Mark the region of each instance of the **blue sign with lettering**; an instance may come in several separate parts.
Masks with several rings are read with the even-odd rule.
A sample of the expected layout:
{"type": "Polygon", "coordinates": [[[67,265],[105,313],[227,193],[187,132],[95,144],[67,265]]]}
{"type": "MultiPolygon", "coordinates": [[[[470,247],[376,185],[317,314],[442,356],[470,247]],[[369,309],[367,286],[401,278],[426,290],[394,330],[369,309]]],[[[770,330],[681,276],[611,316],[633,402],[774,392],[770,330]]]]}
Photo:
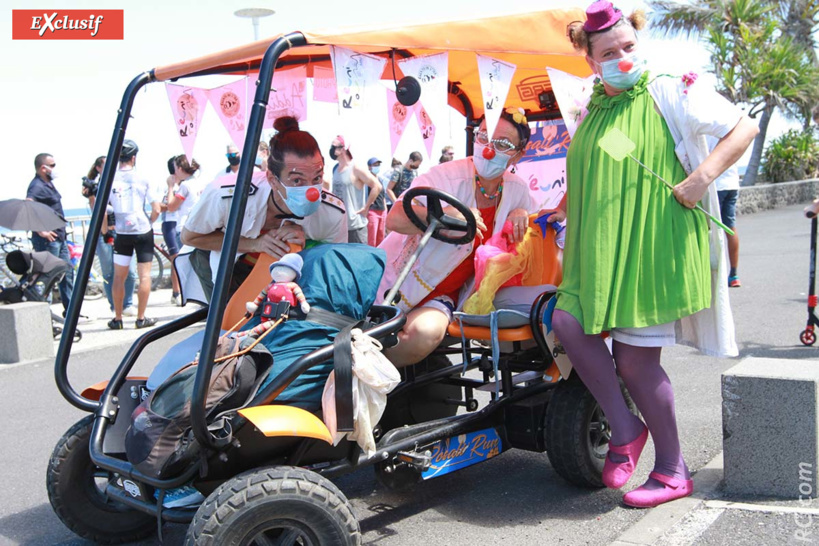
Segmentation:
{"type": "Polygon", "coordinates": [[[519,161],[522,163],[534,161],[550,160],[566,157],[568,149],[571,139],[565,124],[561,118],[556,120],[550,120],[536,123],[532,129],[530,139],[526,146],[524,157],[519,161]]]}
{"type": "Polygon", "coordinates": [[[436,442],[432,448],[432,459],[430,468],[422,473],[422,478],[426,480],[447,474],[478,463],[498,455],[502,450],[501,440],[496,430],[492,428],[450,438],[436,442]]]}

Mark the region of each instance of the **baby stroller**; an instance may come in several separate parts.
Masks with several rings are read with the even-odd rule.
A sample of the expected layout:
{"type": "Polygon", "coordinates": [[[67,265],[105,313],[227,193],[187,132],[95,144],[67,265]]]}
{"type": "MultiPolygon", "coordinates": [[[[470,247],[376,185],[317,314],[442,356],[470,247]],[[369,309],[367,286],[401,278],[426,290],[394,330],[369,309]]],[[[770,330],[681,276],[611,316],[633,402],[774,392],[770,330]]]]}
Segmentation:
{"type": "MultiPolygon", "coordinates": [[[[61,281],[66,273],[71,267],[70,263],[46,251],[39,251],[25,252],[21,250],[14,250],[6,255],[6,266],[15,274],[20,276],[19,281],[13,286],[5,288],[0,293],[0,302],[11,303],[17,303],[26,301],[41,302],[48,302],[48,297],[55,285],[61,281]]],[[[63,323],[63,318],[51,311],[53,338],[59,338],[62,333],[62,328],[56,323],[63,323]]],[[[74,340],[79,341],[82,337],[82,333],[78,329],[74,335],[74,340]]]]}

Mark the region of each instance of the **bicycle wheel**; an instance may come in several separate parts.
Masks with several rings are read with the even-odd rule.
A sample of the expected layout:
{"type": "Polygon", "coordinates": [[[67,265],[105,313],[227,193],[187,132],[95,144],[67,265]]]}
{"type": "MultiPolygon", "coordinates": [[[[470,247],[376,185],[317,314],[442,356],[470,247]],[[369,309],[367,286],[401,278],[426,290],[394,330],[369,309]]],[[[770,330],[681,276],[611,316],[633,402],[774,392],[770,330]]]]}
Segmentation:
{"type": "Polygon", "coordinates": [[[151,269],[151,290],[154,291],[162,287],[164,271],[164,263],[163,256],[155,249],[153,253],[154,256],[151,269]]]}

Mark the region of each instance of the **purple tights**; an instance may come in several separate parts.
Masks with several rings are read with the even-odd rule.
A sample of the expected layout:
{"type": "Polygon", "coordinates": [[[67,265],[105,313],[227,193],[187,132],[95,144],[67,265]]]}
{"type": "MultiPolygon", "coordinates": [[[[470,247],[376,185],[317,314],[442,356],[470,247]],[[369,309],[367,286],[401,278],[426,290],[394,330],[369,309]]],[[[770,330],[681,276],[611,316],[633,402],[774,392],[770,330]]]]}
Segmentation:
{"type": "Polygon", "coordinates": [[[689,479],[689,473],[681,452],[675,414],[673,391],[670,380],[660,364],[661,348],[636,347],[615,341],[613,345],[613,357],[600,335],[586,335],[580,324],[571,314],[561,310],[555,310],[551,321],[556,335],[566,350],[578,375],[600,405],[609,421],[612,435],[611,442],[615,445],[622,445],[635,440],[642,430],[640,419],[630,412],[619,387],[617,377],[618,373],[644,419],[654,443],[656,456],[654,471],[676,478],[689,479]]]}

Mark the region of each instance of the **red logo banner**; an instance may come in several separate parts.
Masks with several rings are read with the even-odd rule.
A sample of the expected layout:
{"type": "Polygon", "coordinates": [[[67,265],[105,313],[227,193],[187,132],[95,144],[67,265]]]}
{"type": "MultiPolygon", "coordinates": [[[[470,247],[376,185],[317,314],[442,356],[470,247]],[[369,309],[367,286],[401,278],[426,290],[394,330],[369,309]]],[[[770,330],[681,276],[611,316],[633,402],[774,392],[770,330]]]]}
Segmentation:
{"type": "Polygon", "coordinates": [[[124,10],[12,10],[12,40],[121,40],[124,36],[124,10]]]}

